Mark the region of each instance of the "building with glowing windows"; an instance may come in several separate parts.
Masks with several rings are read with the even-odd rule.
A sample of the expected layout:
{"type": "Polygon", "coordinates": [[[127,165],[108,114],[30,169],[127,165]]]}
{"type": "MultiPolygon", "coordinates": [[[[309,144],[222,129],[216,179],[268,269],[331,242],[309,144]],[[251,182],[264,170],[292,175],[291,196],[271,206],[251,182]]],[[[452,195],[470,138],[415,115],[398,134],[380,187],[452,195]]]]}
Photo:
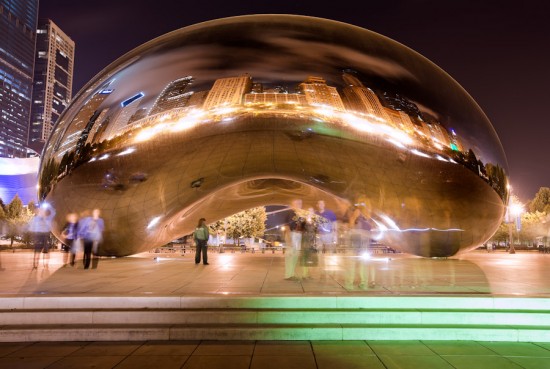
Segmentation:
{"type": "Polygon", "coordinates": [[[306,80],[299,85],[301,91],[304,95],[309,105],[316,106],[322,106],[329,107],[336,110],[344,111],[345,109],[340,95],[335,87],[329,86],[323,78],[314,76],[309,76],[306,80]]]}
{"type": "Polygon", "coordinates": [[[96,124],[100,124],[97,119],[104,115],[102,110],[98,109],[105,99],[110,95],[111,91],[109,90],[102,90],[97,93],[88,100],[81,108],[78,113],[71,120],[71,125],[65,125],[65,136],[64,140],[49,141],[47,145],[55,145],[59,158],[68,153],[78,148],[76,143],[80,143],[82,147],[86,142],[89,134],[96,124]]]}
{"type": "Polygon", "coordinates": [[[205,100],[203,107],[204,110],[240,105],[243,103],[243,98],[244,94],[250,92],[252,87],[252,78],[248,75],[243,75],[238,77],[220,78],[215,81],[205,100]]]}
{"type": "Polygon", "coordinates": [[[188,91],[193,79],[190,75],[186,77],[180,78],[169,83],[163,90],[156,100],[151,109],[150,114],[151,115],[157,114],[171,109],[185,107],[193,93],[188,91]]]}
{"type": "Polygon", "coordinates": [[[75,46],[74,41],[68,36],[52,21],[48,19],[39,19],[37,31],[36,54],[31,112],[28,146],[40,154],[48,138],[55,123],[72,98],[72,90],[75,46]]]}
{"type": "Polygon", "coordinates": [[[272,105],[277,105],[288,104],[302,106],[307,105],[307,101],[305,95],[301,94],[293,94],[274,92],[263,92],[259,93],[250,93],[245,95],[244,100],[245,105],[263,104],[272,105]]]}
{"type": "Polygon", "coordinates": [[[26,157],[31,105],[33,73],[35,53],[36,30],[38,14],[38,0],[19,0],[21,1],[0,2],[0,157],[26,157]]]}

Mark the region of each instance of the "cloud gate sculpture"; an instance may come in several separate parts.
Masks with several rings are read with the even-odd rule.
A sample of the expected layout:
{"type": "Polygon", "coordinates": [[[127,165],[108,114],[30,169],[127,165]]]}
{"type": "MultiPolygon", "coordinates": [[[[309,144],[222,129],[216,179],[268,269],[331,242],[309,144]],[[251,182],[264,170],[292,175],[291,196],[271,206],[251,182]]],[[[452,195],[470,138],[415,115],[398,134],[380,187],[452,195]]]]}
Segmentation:
{"type": "Polygon", "coordinates": [[[284,205],[299,197],[307,208],[321,198],[342,218],[349,207],[355,206],[371,219],[384,243],[408,253],[423,256],[447,256],[479,246],[493,234],[502,219],[508,197],[506,159],[496,133],[481,109],[456,81],[421,55],[390,39],[358,27],[324,19],[286,15],[253,15],[209,21],[172,32],[134,49],[108,66],[82,89],[58,121],[44,150],[39,179],[39,198],[57,208],[55,235],[59,236],[64,214],[100,208],[107,227],[100,254],[122,256],[148,250],[191,232],[200,216],[211,222],[258,205],[284,205]]]}

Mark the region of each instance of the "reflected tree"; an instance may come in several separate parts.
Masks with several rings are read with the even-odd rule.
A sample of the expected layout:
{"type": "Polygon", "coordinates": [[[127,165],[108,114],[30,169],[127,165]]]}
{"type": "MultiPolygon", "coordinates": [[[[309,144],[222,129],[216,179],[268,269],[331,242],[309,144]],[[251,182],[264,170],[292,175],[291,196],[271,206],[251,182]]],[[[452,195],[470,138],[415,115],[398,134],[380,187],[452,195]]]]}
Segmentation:
{"type": "Polygon", "coordinates": [[[246,238],[263,236],[265,229],[265,224],[267,217],[265,207],[255,207],[230,216],[214,223],[210,225],[210,229],[215,233],[221,232],[225,234],[226,237],[234,239],[236,246],[240,243],[240,238],[244,237],[246,238]]]}

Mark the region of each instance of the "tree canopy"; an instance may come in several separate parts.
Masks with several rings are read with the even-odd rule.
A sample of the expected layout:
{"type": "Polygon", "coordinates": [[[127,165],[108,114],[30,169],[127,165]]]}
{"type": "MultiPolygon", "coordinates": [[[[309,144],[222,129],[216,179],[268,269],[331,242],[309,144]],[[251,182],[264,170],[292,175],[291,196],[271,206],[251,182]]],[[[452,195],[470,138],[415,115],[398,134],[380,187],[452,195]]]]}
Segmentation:
{"type": "Polygon", "coordinates": [[[533,200],[530,201],[528,207],[530,212],[539,212],[550,213],[550,187],[541,187],[535,196],[533,200]]]}
{"type": "Polygon", "coordinates": [[[211,230],[224,233],[226,237],[234,239],[238,245],[239,241],[239,238],[244,237],[248,238],[251,237],[258,237],[263,235],[265,230],[265,224],[267,217],[265,207],[256,207],[237,213],[214,223],[210,225],[211,230]]]}

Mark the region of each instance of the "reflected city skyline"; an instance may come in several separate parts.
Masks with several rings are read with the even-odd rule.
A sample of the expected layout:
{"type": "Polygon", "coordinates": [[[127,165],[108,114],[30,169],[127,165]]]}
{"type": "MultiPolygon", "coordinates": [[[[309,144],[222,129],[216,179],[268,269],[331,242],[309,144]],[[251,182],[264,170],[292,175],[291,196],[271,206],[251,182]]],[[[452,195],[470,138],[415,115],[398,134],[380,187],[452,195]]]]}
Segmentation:
{"type": "Polygon", "coordinates": [[[309,76],[302,82],[295,85],[294,92],[288,92],[289,88],[279,85],[269,87],[254,81],[252,76],[230,77],[216,80],[210,90],[192,91],[193,76],[187,76],[171,81],[159,94],[150,108],[140,106],[144,94],[140,92],[120,102],[120,109],[109,115],[109,107],[98,109],[114,90],[101,90],[94,95],[74,117],[71,124],[77,124],[87,120],[84,130],[78,135],[68,136],[66,141],[59,146],[57,157],[62,157],[57,179],[81,162],[98,159],[93,153],[151,139],[156,133],[168,130],[176,132],[190,129],[197,124],[231,120],[236,115],[296,116],[351,127],[359,133],[380,136],[400,149],[407,150],[418,156],[464,165],[491,184],[503,200],[507,201],[506,176],[501,167],[478,160],[472,149],[466,150],[459,137],[453,128],[448,129],[427,113],[422,113],[414,103],[399,95],[392,96],[385,92],[376,93],[362,83],[353,70],[343,70],[342,77],[347,86],[340,90],[327,84],[323,77],[309,76]]]}

